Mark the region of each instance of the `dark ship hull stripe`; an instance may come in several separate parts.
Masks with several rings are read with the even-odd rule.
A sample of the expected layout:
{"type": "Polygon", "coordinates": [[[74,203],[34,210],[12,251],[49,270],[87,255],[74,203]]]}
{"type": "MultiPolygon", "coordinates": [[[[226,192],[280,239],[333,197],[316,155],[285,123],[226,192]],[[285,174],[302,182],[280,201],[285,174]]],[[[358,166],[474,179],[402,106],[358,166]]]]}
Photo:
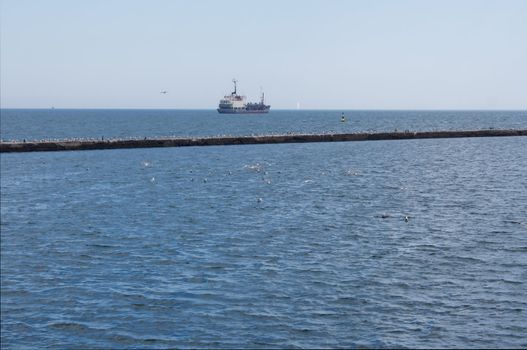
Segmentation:
{"type": "Polygon", "coordinates": [[[268,113],[269,111],[269,109],[254,110],[242,109],[217,109],[217,111],[221,114],[259,114],[268,113]]]}

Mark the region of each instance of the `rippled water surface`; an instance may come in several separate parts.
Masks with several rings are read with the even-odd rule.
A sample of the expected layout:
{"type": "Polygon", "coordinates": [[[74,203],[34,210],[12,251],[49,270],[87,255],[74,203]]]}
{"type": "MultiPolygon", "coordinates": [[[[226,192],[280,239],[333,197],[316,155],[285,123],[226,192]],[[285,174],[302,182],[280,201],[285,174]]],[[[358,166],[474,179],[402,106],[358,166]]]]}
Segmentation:
{"type": "Polygon", "coordinates": [[[1,154],[1,348],[274,348],[353,347],[527,347],[527,137],[451,139],[203,147],[1,154]]]}
{"type": "Polygon", "coordinates": [[[50,109],[46,110],[2,109],[0,115],[0,139],[5,140],[30,140],[76,138],[113,138],[183,136],[207,136],[298,133],[338,133],[407,130],[413,131],[499,129],[527,129],[527,111],[382,111],[272,110],[269,114],[259,115],[237,115],[219,114],[214,110],[74,110],[50,109]],[[340,123],[341,112],[348,118],[346,123],[340,123]]]}

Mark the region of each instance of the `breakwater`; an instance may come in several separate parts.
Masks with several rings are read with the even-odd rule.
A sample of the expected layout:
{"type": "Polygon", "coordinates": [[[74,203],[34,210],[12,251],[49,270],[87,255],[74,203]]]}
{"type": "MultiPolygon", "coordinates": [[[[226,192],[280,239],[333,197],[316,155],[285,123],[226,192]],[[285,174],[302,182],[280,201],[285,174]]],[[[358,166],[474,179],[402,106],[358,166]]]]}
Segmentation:
{"type": "Polygon", "coordinates": [[[422,131],[412,132],[408,131],[400,132],[360,133],[332,134],[295,134],[248,136],[191,137],[181,138],[179,137],[131,139],[88,140],[16,141],[0,142],[0,152],[20,152],[53,151],[95,150],[110,149],[137,148],[170,147],[203,146],[258,144],[325,142],[366,141],[385,140],[401,140],[412,139],[445,138],[490,137],[517,136],[527,136],[527,129],[502,130],[489,129],[485,130],[445,131],[422,131]]]}

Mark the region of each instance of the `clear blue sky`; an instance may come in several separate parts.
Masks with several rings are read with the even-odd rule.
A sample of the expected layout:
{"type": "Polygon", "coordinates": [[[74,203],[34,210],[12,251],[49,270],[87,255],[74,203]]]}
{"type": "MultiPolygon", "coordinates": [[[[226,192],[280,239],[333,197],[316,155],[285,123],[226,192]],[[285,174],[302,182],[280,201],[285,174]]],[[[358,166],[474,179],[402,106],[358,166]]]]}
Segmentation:
{"type": "Polygon", "coordinates": [[[303,109],[527,109],[527,0],[458,0],[416,1],[330,0],[325,1],[289,0],[242,1],[106,0],[1,0],[0,5],[0,51],[1,108],[179,108],[215,108],[221,96],[231,91],[233,76],[239,80],[239,91],[256,100],[262,85],[272,108],[295,109],[298,101],[303,109]]]}

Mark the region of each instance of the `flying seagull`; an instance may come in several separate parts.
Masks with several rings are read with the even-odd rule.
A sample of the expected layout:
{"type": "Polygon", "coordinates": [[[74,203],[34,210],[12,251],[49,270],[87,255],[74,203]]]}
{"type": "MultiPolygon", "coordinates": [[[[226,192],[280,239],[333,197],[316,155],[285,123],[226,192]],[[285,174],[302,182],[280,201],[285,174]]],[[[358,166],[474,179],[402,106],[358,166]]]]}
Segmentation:
{"type": "Polygon", "coordinates": [[[162,94],[167,94],[167,91],[165,90],[159,92],[162,94]]]}

